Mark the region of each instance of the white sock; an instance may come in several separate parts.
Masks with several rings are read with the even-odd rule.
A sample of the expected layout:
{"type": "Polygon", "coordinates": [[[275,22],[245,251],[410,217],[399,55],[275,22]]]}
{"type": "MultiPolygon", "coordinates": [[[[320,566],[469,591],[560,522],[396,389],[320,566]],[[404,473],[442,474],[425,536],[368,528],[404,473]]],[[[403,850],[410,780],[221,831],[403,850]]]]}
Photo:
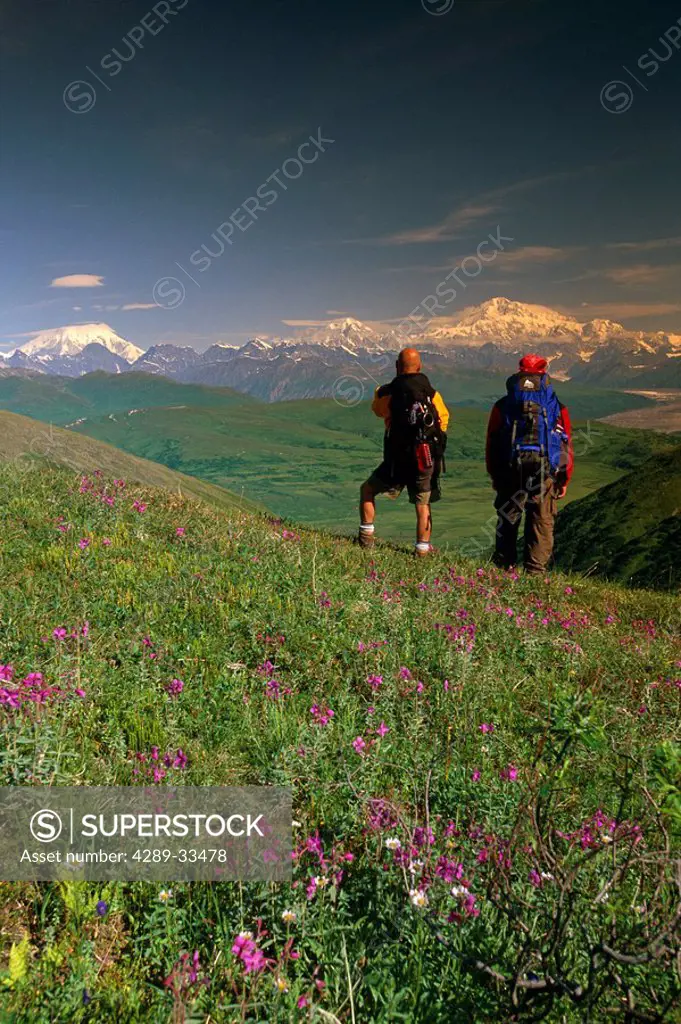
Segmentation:
{"type": "Polygon", "coordinates": [[[430,551],[431,546],[429,542],[418,542],[415,544],[415,548],[417,551],[426,552],[430,551]]]}
{"type": "Polygon", "coordinates": [[[374,534],[374,523],[371,524],[360,524],[360,530],[367,534],[374,534]]]}

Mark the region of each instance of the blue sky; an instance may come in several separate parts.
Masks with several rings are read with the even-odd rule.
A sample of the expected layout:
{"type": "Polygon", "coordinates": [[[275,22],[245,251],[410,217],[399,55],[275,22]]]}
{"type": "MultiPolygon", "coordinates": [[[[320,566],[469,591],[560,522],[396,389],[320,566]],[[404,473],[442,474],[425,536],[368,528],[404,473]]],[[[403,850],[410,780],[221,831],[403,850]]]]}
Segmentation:
{"type": "Polygon", "coordinates": [[[471,0],[399,0],[383,3],[290,0],[234,5],[205,0],[23,2],[12,0],[5,7],[2,46],[3,143],[0,155],[2,278],[0,289],[0,348],[12,348],[30,333],[70,323],[102,320],[141,347],[164,341],[204,348],[217,339],[239,341],[254,333],[291,333],[285,322],[313,322],[346,313],[368,320],[400,319],[497,227],[514,242],[459,293],[447,314],[495,295],[553,306],[581,317],[608,316],[634,327],[681,331],[681,210],[677,191],[681,158],[681,10],[669,4],[603,3],[578,11],[565,4],[471,0]],[[320,134],[328,142],[302,150],[310,163],[298,162],[299,146],[320,134]],[[212,236],[221,225],[231,244],[212,236]]]}

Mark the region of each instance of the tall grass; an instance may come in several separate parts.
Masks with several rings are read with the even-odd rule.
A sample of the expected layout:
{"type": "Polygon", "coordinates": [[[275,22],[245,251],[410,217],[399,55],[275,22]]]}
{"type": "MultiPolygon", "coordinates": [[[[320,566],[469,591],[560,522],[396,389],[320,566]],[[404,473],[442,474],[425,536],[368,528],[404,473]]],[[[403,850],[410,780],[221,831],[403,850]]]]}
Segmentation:
{"type": "Polygon", "coordinates": [[[366,554],[347,542],[234,510],[228,511],[45,466],[27,474],[7,466],[0,482],[3,560],[0,778],[5,785],[136,784],[140,767],[154,764],[152,747],[172,756],[157,784],[284,784],[293,787],[296,846],[293,884],[4,883],[0,892],[5,969],[0,981],[0,1017],[9,1021],[334,1021],[377,1022],[673,1020],[679,993],[681,625],[678,600],[560,576],[534,581],[462,560],[419,561],[391,546],[366,554]],[[14,696],[29,673],[42,673],[40,701],[14,696]]]}

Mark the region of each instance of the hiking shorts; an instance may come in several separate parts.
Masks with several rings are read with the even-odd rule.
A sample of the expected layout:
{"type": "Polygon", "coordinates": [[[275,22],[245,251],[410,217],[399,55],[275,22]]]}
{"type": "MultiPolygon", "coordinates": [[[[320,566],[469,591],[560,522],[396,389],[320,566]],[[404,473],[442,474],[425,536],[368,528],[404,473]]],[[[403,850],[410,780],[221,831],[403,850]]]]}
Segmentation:
{"type": "Polygon", "coordinates": [[[426,473],[416,475],[413,480],[408,480],[404,483],[391,482],[389,470],[383,462],[370,476],[366,482],[375,495],[384,494],[392,499],[396,499],[406,486],[410,502],[415,505],[427,506],[439,500],[441,496],[438,480],[433,478],[435,467],[431,467],[426,473]]]}

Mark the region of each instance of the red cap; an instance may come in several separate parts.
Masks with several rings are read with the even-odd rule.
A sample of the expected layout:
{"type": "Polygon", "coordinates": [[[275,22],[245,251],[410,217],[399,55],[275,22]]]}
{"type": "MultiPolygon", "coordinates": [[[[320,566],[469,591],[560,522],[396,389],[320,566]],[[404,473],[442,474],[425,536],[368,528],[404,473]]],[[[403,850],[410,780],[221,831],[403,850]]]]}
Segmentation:
{"type": "Polygon", "coordinates": [[[519,371],[530,374],[544,374],[547,370],[548,364],[546,358],[533,354],[529,354],[522,357],[519,364],[519,371]]]}

